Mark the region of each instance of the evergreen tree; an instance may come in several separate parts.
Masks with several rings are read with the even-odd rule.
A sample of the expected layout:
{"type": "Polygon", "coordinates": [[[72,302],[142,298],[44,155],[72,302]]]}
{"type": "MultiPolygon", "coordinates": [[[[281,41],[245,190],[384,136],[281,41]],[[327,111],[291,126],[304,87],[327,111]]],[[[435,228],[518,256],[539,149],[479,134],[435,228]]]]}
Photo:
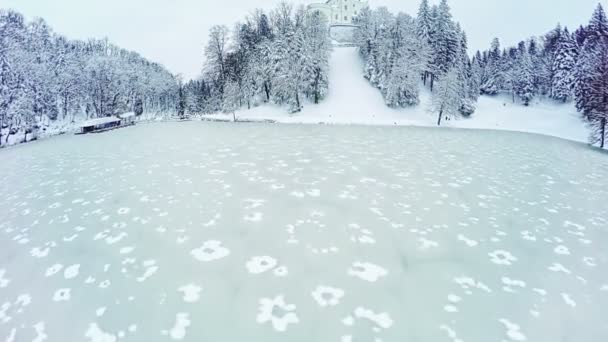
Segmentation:
{"type": "Polygon", "coordinates": [[[515,82],[515,87],[516,93],[519,98],[525,106],[529,105],[534,96],[534,79],[532,63],[531,59],[527,51],[524,49],[523,51],[519,49],[519,53],[517,67],[517,78],[515,82]]]}
{"type": "Polygon", "coordinates": [[[572,98],[575,76],[574,75],[578,51],[574,38],[565,30],[558,45],[553,63],[552,71],[553,77],[551,89],[551,97],[554,99],[565,102],[572,98]]]}
{"type": "Polygon", "coordinates": [[[587,28],[576,70],[577,71],[575,84],[576,92],[575,91],[577,109],[582,112],[585,119],[589,122],[591,129],[590,142],[593,144],[598,143],[602,149],[605,145],[607,131],[606,127],[608,119],[608,20],[602,6],[598,5],[587,28]]]}
{"type": "Polygon", "coordinates": [[[483,72],[481,80],[481,94],[496,95],[502,87],[501,57],[500,43],[497,37],[492,42],[490,51],[488,52],[486,66],[483,72]]]}
{"type": "MultiPolygon", "coordinates": [[[[421,48],[428,50],[431,46],[431,37],[433,21],[434,20],[431,16],[431,12],[428,0],[422,0],[418,12],[416,23],[416,32],[420,42],[421,48]]],[[[430,72],[432,70],[430,64],[431,60],[429,57],[425,62],[425,63],[422,69],[422,74],[423,82],[425,86],[430,72]]]]}
{"type": "Polygon", "coordinates": [[[452,20],[452,18],[447,0],[442,0],[437,8],[434,23],[434,30],[431,43],[433,60],[432,61],[431,92],[433,89],[434,78],[444,74],[455,65],[458,52],[458,36],[455,25],[452,20]]]}

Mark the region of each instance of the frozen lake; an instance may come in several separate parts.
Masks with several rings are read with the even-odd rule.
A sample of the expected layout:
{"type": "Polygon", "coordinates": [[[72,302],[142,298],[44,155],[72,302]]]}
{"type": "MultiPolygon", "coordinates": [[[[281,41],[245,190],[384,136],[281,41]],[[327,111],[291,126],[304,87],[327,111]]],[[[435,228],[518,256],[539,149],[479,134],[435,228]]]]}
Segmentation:
{"type": "Polygon", "coordinates": [[[608,338],[608,156],[578,143],[520,133],[396,127],[320,126],[203,123],[191,122],[142,125],[97,135],[64,136],[0,151],[0,341],[282,341],[384,341],[459,342],[516,341],[605,342],[608,338]]]}

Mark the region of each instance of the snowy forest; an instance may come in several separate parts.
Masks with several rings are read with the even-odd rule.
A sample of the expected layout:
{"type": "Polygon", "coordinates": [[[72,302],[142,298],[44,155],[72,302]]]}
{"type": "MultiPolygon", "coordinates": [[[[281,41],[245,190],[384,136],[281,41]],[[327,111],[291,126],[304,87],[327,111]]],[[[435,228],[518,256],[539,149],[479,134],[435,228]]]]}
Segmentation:
{"type": "Polygon", "coordinates": [[[328,34],[329,28],[326,18],[318,12],[308,12],[303,5],[294,10],[293,5],[282,3],[268,14],[258,9],[241,23],[237,23],[231,32],[226,26],[216,26],[211,29],[208,44],[205,49],[205,61],[202,79],[189,81],[184,87],[186,112],[195,114],[204,113],[223,112],[230,113],[244,106],[248,108],[264,103],[273,103],[287,106],[291,113],[300,111],[306,99],[316,104],[325,97],[328,89],[328,63],[332,47],[328,34]]]}
{"type": "Polygon", "coordinates": [[[11,136],[18,136],[22,139],[30,139],[42,133],[54,123],[67,123],[88,118],[114,115],[127,112],[160,111],[175,110],[178,93],[177,78],[160,65],[147,60],[136,53],[122,49],[104,40],[91,40],[87,41],[71,40],[54,32],[41,18],[27,23],[22,15],[13,11],[0,11],[0,145],[7,144],[11,136]]]}
{"type": "MultiPolygon", "coordinates": [[[[0,146],[8,143],[11,135],[27,139],[41,134],[55,123],[69,123],[90,118],[133,112],[137,114],[159,112],[195,115],[221,112],[228,113],[265,104],[283,105],[291,114],[301,111],[304,105],[318,103],[327,96],[329,87],[329,60],[333,49],[327,18],[319,12],[282,3],[270,11],[256,10],[232,27],[214,25],[204,48],[202,73],[199,78],[184,82],[161,65],[147,60],[138,54],[118,47],[105,40],[70,40],[56,33],[40,18],[27,23],[23,16],[13,11],[0,10],[0,146]]],[[[380,91],[388,107],[420,106],[420,91],[429,91],[432,95],[429,111],[436,115],[438,124],[458,116],[470,117],[475,111],[478,97],[507,94],[514,103],[531,106],[539,99],[561,102],[573,102],[591,128],[591,143],[605,146],[608,111],[608,22],[604,9],[599,4],[589,23],[572,31],[560,26],[539,37],[531,37],[512,47],[502,47],[498,38],[493,40],[488,50],[469,55],[466,33],[452,17],[447,0],[431,6],[427,0],[423,0],[416,16],[401,13],[393,14],[387,8],[363,9],[355,19],[354,42],[364,63],[363,76],[380,91]]]]}
{"type": "Polygon", "coordinates": [[[381,91],[387,105],[393,107],[405,107],[419,104],[420,82],[432,92],[431,111],[438,115],[438,121],[458,115],[469,116],[475,111],[475,103],[480,95],[509,94],[514,101],[529,107],[535,97],[544,97],[563,102],[575,101],[577,108],[592,128],[591,142],[604,146],[608,113],[608,22],[604,9],[599,4],[589,24],[580,27],[572,33],[558,25],[555,29],[540,37],[532,37],[513,47],[501,48],[498,38],[494,39],[489,50],[477,53],[471,57],[467,54],[467,36],[458,23],[453,20],[447,0],[442,0],[439,5],[430,6],[427,0],[422,0],[416,19],[404,13],[394,15],[385,8],[363,10],[354,22],[359,26],[355,40],[365,64],[364,76],[381,91]]]}

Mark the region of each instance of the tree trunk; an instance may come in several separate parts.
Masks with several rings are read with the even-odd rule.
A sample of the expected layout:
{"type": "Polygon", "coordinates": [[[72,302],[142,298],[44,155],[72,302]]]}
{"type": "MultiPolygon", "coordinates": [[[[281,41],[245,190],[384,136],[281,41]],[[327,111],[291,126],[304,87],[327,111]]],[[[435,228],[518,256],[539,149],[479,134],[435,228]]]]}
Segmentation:
{"type": "Polygon", "coordinates": [[[602,118],[600,122],[601,127],[600,128],[600,148],[602,148],[603,149],[605,145],[605,136],[606,130],[605,132],[606,126],[606,118],[602,118]]]}
{"type": "Polygon", "coordinates": [[[432,93],[434,85],[434,81],[435,77],[434,74],[431,74],[430,86],[430,90],[432,93]]]}
{"type": "Polygon", "coordinates": [[[266,96],[266,102],[269,102],[270,100],[270,90],[266,81],[264,84],[264,89],[266,96]]]}
{"type": "Polygon", "coordinates": [[[443,105],[439,113],[437,125],[439,126],[441,125],[441,121],[443,112],[443,105]]]}

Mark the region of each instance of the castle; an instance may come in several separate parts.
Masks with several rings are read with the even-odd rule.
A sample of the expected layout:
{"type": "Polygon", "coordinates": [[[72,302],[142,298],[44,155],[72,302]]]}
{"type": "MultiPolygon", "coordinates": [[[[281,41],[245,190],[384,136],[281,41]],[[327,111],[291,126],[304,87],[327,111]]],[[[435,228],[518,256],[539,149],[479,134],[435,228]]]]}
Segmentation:
{"type": "Polygon", "coordinates": [[[307,7],[312,11],[318,11],[324,14],[328,19],[330,25],[351,25],[353,17],[359,14],[362,9],[368,6],[368,0],[328,0],[324,3],[319,3],[311,4],[307,7]]]}

